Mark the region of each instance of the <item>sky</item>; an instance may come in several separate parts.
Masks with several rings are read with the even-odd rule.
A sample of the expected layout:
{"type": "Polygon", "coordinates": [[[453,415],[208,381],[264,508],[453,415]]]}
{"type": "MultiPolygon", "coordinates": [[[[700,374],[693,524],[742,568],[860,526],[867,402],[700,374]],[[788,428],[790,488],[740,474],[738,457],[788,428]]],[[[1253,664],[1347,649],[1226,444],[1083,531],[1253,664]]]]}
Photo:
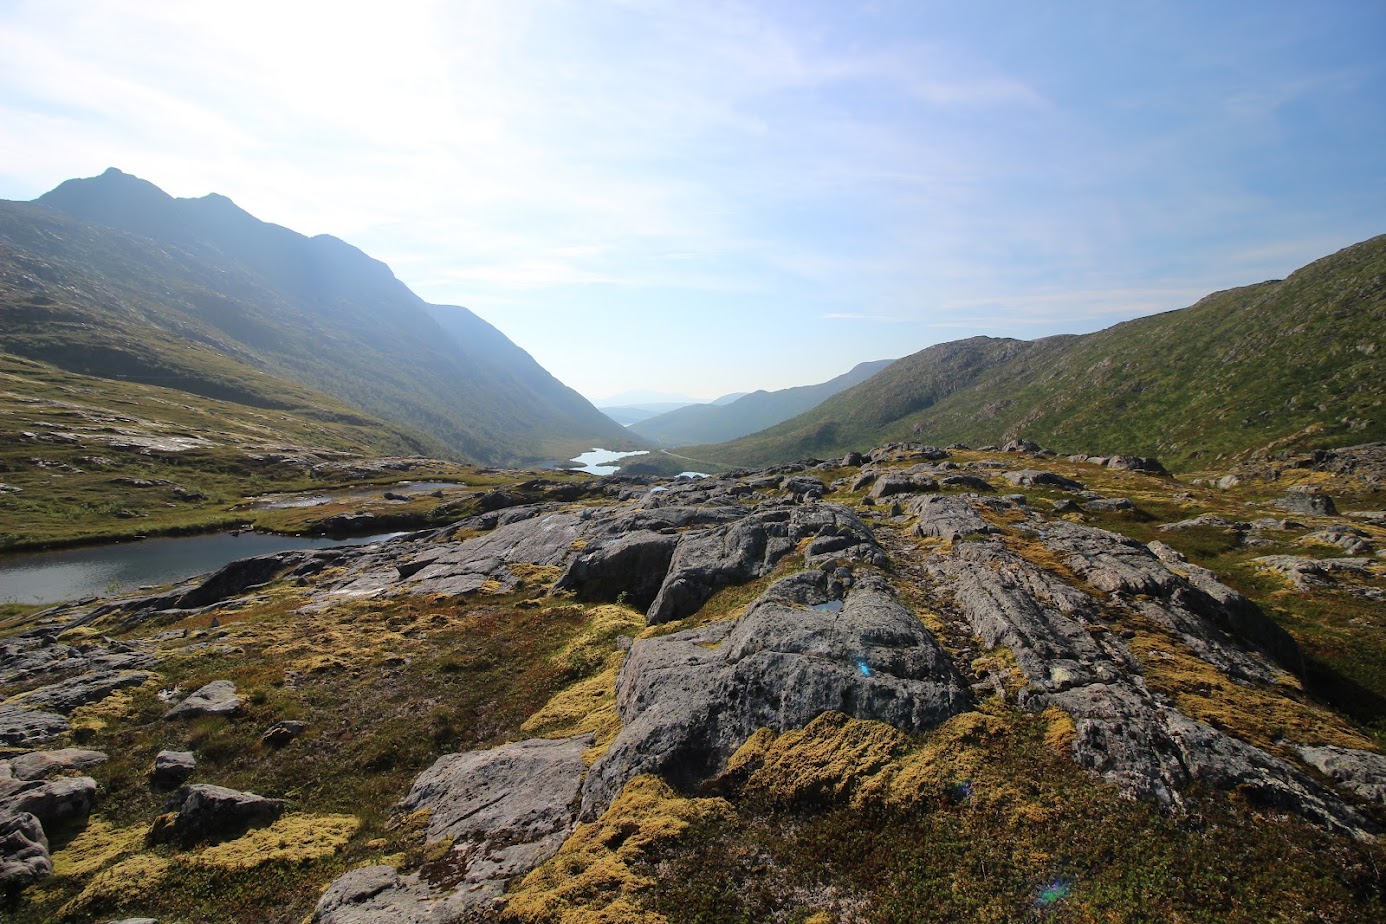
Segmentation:
{"type": "Polygon", "coordinates": [[[0,198],[32,199],[65,179],[119,167],[181,197],[223,193],[257,216],[308,234],[333,233],[382,260],[427,301],[469,306],[591,400],[653,391],[700,397],[821,382],[863,361],[903,356],[936,343],[978,335],[1026,338],[1092,331],[1132,317],[1186,306],[1214,290],[1282,277],[1307,262],[1386,229],[1386,2],[1163,2],[721,2],[717,0],[455,0],[439,2],[4,0],[0,4],[0,198]]]}

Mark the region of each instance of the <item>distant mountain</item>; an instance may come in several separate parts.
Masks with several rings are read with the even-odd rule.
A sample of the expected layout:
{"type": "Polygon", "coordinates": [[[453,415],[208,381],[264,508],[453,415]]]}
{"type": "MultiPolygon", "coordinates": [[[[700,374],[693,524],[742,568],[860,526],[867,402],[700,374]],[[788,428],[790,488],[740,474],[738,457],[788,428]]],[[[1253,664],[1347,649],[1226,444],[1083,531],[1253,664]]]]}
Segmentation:
{"type": "Polygon", "coordinates": [[[208,397],[267,407],[280,400],[266,373],[318,390],[412,431],[423,448],[476,462],[505,463],[560,458],[593,446],[632,448],[632,438],[496,330],[465,309],[428,305],[395,277],[387,266],[333,236],[310,237],[257,219],[221,195],[175,200],[150,183],[113,169],[96,178],[67,181],[32,203],[0,202],[0,326],[5,330],[4,350],[78,372],[174,387],[208,397]]]}
{"type": "Polygon", "coordinates": [[[1024,435],[1058,451],[1153,454],[1169,465],[1186,469],[1279,442],[1311,449],[1386,439],[1386,364],[1377,353],[1386,350],[1386,238],[1384,234],[1298,269],[1289,278],[1213,293],[1190,307],[1129,321],[1092,334],[1023,341],[980,337],[934,346],[900,360],[875,378],[831,398],[813,410],[767,430],[716,446],[696,446],[680,451],[697,459],[728,465],[761,464],[813,456],[829,457],[895,440],[982,445],[1024,435]]]}
{"type": "Polygon", "coordinates": [[[740,396],[730,395],[710,404],[695,404],[635,423],[630,429],[639,436],[660,446],[669,447],[726,441],[767,428],[811,409],[833,395],[862,382],[890,366],[893,360],[882,360],[859,364],[848,372],[820,384],[796,387],[770,392],[762,390],[740,396]]]}
{"type": "Polygon", "coordinates": [[[640,405],[616,406],[602,406],[598,408],[610,418],[627,427],[639,422],[689,405],[679,403],[667,402],[640,405]]]}
{"type": "Polygon", "coordinates": [[[708,403],[715,405],[725,405],[730,404],[749,394],[748,392],[734,392],[722,396],[708,403]]]}

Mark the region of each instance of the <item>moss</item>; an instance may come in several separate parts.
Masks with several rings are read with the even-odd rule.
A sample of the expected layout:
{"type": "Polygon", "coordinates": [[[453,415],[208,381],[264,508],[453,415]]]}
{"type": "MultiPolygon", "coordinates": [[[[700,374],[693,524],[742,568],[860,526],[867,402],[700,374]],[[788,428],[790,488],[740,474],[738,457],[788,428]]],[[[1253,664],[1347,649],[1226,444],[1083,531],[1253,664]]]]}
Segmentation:
{"type": "Polygon", "coordinates": [[[136,851],[142,848],[147,827],[140,824],[118,829],[100,815],[93,815],[89,820],[86,828],[71,841],[53,854],[53,875],[61,877],[84,877],[96,872],[117,858],[136,851]]]}
{"type": "Polygon", "coordinates": [[[91,914],[113,905],[139,901],[156,894],[169,874],[172,864],[168,859],[150,854],[139,854],[97,873],[79,894],[56,913],[59,919],[91,914]]]}
{"type": "Polygon", "coordinates": [[[1375,751],[1375,743],[1337,714],[1309,699],[1291,683],[1264,686],[1234,682],[1181,644],[1153,633],[1141,633],[1127,644],[1140,663],[1148,685],[1156,691],[1172,697],[1180,711],[1194,719],[1230,733],[1264,749],[1278,750],[1281,738],[1299,744],[1328,744],[1375,751]]]}
{"type": "Polygon", "coordinates": [[[506,913],[507,920],[564,924],[614,924],[630,920],[659,924],[667,919],[644,908],[644,898],[657,884],[649,870],[642,868],[661,846],[679,837],[692,825],[708,819],[729,820],[733,814],[730,804],[719,798],[687,798],[679,795],[660,778],[647,775],[632,779],[598,820],[579,827],[554,857],[530,874],[508,897],[506,913]]]}
{"type": "Polygon", "coordinates": [[[590,767],[603,754],[620,731],[621,723],[615,700],[615,684],[624,655],[617,651],[609,657],[606,669],[561,691],[522,725],[522,731],[530,735],[553,738],[563,738],[591,732],[595,737],[594,745],[584,753],[584,760],[590,767]]]}
{"type": "Polygon", "coordinates": [[[252,831],[241,837],[179,858],[179,863],[230,870],[247,870],[272,862],[301,863],[331,857],[340,851],[360,828],[361,820],[351,815],[318,815],[295,813],[283,817],[270,826],[252,831]]]}
{"type": "Polygon", "coordinates": [[[524,562],[514,562],[507,565],[508,570],[525,588],[550,587],[562,576],[562,569],[551,565],[541,565],[524,562]]]}
{"type": "Polygon", "coordinates": [[[1076,737],[1076,727],[1070,715],[1066,712],[1056,707],[1048,707],[1040,714],[1047,724],[1044,737],[1045,744],[1055,752],[1061,754],[1068,754],[1076,737]]]}

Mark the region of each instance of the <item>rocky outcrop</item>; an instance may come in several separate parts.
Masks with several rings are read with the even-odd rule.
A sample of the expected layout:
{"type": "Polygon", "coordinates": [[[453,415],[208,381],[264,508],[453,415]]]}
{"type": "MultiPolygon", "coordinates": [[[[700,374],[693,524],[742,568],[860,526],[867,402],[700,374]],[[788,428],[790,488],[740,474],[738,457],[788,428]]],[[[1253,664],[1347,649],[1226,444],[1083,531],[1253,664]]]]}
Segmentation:
{"type": "Polygon", "coordinates": [[[446,755],[418,777],[400,808],[406,812],[428,810],[426,842],[450,844],[444,856],[429,863],[417,873],[402,875],[394,867],[378,866],[354,870],[334,882],[319,901],[312,920],[321,924],[363,924],[367,922],[451,922],[499,897],[507,884],[555,854],[574,826],[579,785],[586,768],[582,753],[593,743],[590,735],[560,740],[531,739],[480,752],[446,755]]]}
{"type": "Polygon", "coordinates": [[[50,875],[52,871],[52,863],[49,853],[49,843],[40,821],[31,813],[0,813],[0,897],[6,892],[15,891],[50,875]]]}
{"type": "Polygon", "coordinates": [[[980,514],[977,507],[964,498],[952,495],[926,495],[909,501],[906,510],[919,520],[914,530],[918,536],[944,539],[950,541],[966,536],[991,533],[996,531],[980,514]]]}
{"type": "Polygon", "coordinates": [[[28,747],[47,742],[68,731],[70,726],[66,718],[56,713],[26,709],[15,703],[2,703],[0,707],[0,745],[28,747]]]}
{"type": "Polygon", "coordinates": [[[47,833],[84,825],[96,800],[97,784],[89,777],[63,777],[52,780],[0,780],[0,815],[29,814],[38,819],[47,833]]]}
{"type": "Polygon", "coordinates": [[[1153,552],[1121,536],[1056,520],[1038,527],[1044,543],[1099,594],[1086,593],[1024,559],[995,540],[955,545],[950,555],[931,557],[925,565],[939,582],[935,592],[940,607],[960,615],[988,648],[1003,646],[1011,652],[1026,682],[1018,694],[1021,704],[1032,710],[1055,705],[1073,717],[1075,733],[1071,749],[1075,760],[1131,795],[1172,806],[1182,804],[1182,790],[1195,783],[1226,789],[1236,788],[1263,803],[1291,809],[1327,827],[1363,836],[1373,828],[1370,822],[1298,770],[1250,744],[1189,718],[1146,687],[1139,664],[1109,621],[1124,611],[1176,633],[1211,668],[1248,683],[1273,679],[1277,670],[1256,647],[1238,634],[1243,627],[1274,644],[1275,631],[1241,611],[1235,591],[1214,588],[1208,575],[1185,577],[1170,570],[1153,552]]]}
{"type": "Polygon", "coordinates": [[[220,841],[240,836],[250,829],[266,826],[278,819],[288,805],[287,800],[267,798],[256,794],[207,784],[183,785],[169,801],[168,810],[174,814],[172,821],[158,821],[150,832],[150,840],[173,840],[185,846],[208,841],[220,841]]]}
{"type": "Polygon", "coordinates": [[[1296,490],[1291,490],[1280,498],[1272,502],[1275,506],[1293,513],[1316,516],[1331,516],[1337,514],[1337,508],[1331,497],[1316,488],[1304,488],[1296,490]]]}
{"type": "Polygon", "coordinates": [[[626,781],[641,773],[659,773],[677,785],[689,787],[719,771],[736,748],[758,727],[782,731],[803,726],[824,711],[837,710],[854,717],[884,721],[909,731],[924,731],[968,707],[969,701],[953,665],[915,615],[897,601],[883,578],[866,574],[854,583],[837,611],[815,607],[828,602],[829,575],[809,570],[773,584],[739,620],[635,642],[619,675],[616,698],[624,729],[589,774],[583,788],[583,817],[598,815],[626,781]]]}
{"type": "Polygon", "coordinates": [[[41,780],[67,770],[81,770],[106,762],[108,758],[105,753],[91,750],[72,748],[64,748],[50,751],[34,751],[18,755],[10,759],[9,764],[13,777],[23,780],[41,780]]]}
{"type": "Polygon", "coordinates": [[[1058,488],[1071,491],[1080,491],[1085,490],[1085,486],[1079,482],[1051,472],[1026,469],[1024,470],[1010,471],[1003,473],[1003,477],[1014,486],[1045,486],[1058,488]]]}

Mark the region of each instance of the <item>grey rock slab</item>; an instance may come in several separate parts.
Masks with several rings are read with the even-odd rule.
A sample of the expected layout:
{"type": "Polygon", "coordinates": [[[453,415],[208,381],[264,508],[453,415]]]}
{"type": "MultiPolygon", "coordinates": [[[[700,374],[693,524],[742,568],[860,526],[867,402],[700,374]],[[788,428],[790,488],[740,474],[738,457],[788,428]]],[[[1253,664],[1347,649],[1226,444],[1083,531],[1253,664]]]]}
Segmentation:
{"type": "Polygon", "coordinates": [[[879,476],[870,489],[869,496],[876,500],[899,494],[937,491],[940,485],[935,478],[922,474],[888,473],[879,476]]]}
{"type": "Polygon", "coordinates": [[[951,495],[925,495],[911,500],[907,505],[908,512],[919,519],[915,532],[920,536],[954,540],[968,535],[991,533],[995,530],[980,514],[977,508],[965,498],[951,495]]]}
{"type": "Polygon", "coordinates": [[[311,918],[312,924],[432,924],[446,920],[433,914],[443,910],[438,900],[440,896],[423,883],[418,875],[403,876],[392,866],[369,866],[350,871],[332,883],[320,899],[311,918]]]}
{"type": "Polygon", "coordinates": [[[650,606],[662,586],[679,540],[678,535],[642,529],[612,537],[591,541],[571,563],[556,585],[558,590],[574,590],[581,600],[614,600],[624,592],[633,606],[643,609],[650,606]]]}
{"type": "Polygon", "coordinates": [[[27,709],[13,702],[0,703],[0,745],[28,747],[47,742],[68,731],[70,726],[66,718],[56,713],[27,709]]]}
{"type": "Polygon", "coordinates": [[[165,713],[164,718],[169,720],[182,719],[189,719],[201,716],[232,716],[240,710],[242,703],[236,692],[235,684],[228,680],[215,680],[203,686],[165,713]]]}
{"type": "Polygon", "coordinates": [[[1362,750],[1325,745],[1321,746],[1302,746],[1297,749],[1304,762],[1331,779],[1339,786],[1352,792],[1366,800],[1386,804],[1386,755],[1362,750]]]}
{"type": "Polygon", "coordinates": [[[288,805],[287,800],[267,798],[256,794],[208,784],[183,785],[170,800],[168,809],[177,813],[171,829],[173,837],[184,844],[233,838],[241,835],[250,829],[266,826],[278,819],[288,805]]]}
{"type": "Polygon", "coordinates": [[[1331,497],[1318,490],[1308,489],[1304,490],[1292,490],[1270,503],[1287,511],[1304,515],[1327,516],[1337,515],[1337,508],[1331,497]]]}
{"type": "Polygon", "coordinates": [[[139,671],[126,673],[107,673],[87,674],[41,687],[24,695],[22,701],[27,706],[53,710],[65,714],[80,706],[104,699],[119,689],[141,685],[149,679],[150,674],[139,671]]]}
{"type": "Polygon", "coordinates": [[[586,770],[582,754],[593,743],[590,734],[562,740],[532,739],[478,752],[446,755],[417,777],[401,807],[407,811],[431,810],[426,836],[430,842],[451,838],[461,874],[457,881],[444,884],[451,888],[460,888],[476,900],[499,895],[507,883],[525,874],[556,853],[573,828],[580,783],[586,770]]]}
{"type": "Polygon", "coordinates": [[[52,871],[52,863],[49,852],[49,843],[39,819],[30,813],[20,812],[0,813],[0,893],[21,888],[48,876],[52,871]]]}
{"type": "Polygon", "coordinates": [[[758,727],[781,731],[801,727],[826,710],[839,710],[850,716],[888,722],[909,732],[927,729],[968,708],[969,702],[952,664],[914,614],[897,601],[882,577],[867,573],[853,583],[837,613],[810,606],[827,602],[832,578],[823,571],[806,571],[775,582],[738,621],[634,642],[617,683],[617,705],[624,724],[621,734],[589,773],[583,787],[583,817],[596,817],[629,779],[644,772],[660,773],[678,786],[689,787],[722,769],[730,755],[758,727]]]}
{"type": "Polygon", "coordinates": [[[309,728],[308,723],[300,721],[282,720],[273,724],[263,733],[261,738],[262,742],[272,747],[282,747],[302,734],[309,728]]]}
{"type": "Polygon", "coordinates": [[[83,769],[106,762],[108,758],[106,754],[98,751],[73,748],[65,748],[55,750],[30,752],[11,758],[10,767],[14,777],[24,780],[39,780],[67,770],[83,769]]]}

